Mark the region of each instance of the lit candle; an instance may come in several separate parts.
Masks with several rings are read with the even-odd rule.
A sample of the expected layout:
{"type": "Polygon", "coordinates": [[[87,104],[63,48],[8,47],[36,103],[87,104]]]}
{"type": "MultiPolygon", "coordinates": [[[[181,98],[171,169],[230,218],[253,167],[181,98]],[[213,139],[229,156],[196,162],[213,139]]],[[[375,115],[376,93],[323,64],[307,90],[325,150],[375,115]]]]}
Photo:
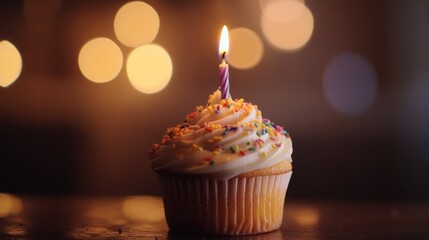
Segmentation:
{"type": "Polygon", "coordinates": [[[219,66],[220,76],[220,84],[221,98],[224,99],[230,98],[231,96],[229,92],[229,67],[227,63],[229,46],[228,31],[227,27],[223,25],[223,27],[220,40],[219,49],[219,56],[221,63],[219,66]]]}

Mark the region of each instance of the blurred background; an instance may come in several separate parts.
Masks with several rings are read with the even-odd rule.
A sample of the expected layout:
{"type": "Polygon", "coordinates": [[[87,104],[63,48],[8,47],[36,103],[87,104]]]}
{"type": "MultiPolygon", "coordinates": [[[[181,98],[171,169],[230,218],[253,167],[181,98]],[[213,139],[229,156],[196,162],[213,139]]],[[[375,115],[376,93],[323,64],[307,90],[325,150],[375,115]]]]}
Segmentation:
{"type": "Polygon", "coordinates": [[[0,8],[0,192],[41,195],[101,195],[160,194],[156,176],[147,164],[147,151],[153,143],[158,142],[167,127],[183,121],[196,105],[205,104],[208,96],[218,87],[218,48],[221,26],[226,24],[230,31],[230,80],[232,97],[244,99],[258,105],[264,116],[282,125],[291,134],[294,146],[293,161],[294,171],[287,198],[338,199],[402,201],[429,200],[429,2],[424,0],[399,1],[341,0],[318,1],[306,0],[244,0],[172,1],[152,0],[135,2],[119,0],[2,0],[0,8]]]}

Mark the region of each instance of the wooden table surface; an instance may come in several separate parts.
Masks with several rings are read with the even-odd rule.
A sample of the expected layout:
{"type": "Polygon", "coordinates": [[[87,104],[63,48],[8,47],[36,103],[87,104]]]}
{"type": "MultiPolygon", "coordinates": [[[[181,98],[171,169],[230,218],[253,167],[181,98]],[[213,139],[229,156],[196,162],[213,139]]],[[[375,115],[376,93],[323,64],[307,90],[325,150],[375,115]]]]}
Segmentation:
{"type": "Polygon", "coordinates": [[[107,197],[15,197],[10,195],[0,194],[0,239],[116,239],[120,238],[129,239],[429,239],[429,203],[400,203],[396,204],[351,202],[311,201],[286,200],[283,224],[281,229],[270,233],[250,236],[236,237],[218,237],[177,235],[169,232],[164,218],[161,198],[148,196],[107,197]]]}

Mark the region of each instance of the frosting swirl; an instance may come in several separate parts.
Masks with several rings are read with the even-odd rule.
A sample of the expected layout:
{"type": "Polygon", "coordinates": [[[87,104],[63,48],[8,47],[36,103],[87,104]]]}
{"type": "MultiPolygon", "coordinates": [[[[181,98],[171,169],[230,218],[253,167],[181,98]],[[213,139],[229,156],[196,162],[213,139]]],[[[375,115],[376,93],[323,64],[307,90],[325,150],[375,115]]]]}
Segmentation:
{"type": "Polygon", "coordinates": [[[272,166],[283,160],[291,161],[292,143],[288,133],[280,126],[275,124],[266,118],[262,118],[261,112],[256,105],[246,102],[242,99],[221,99],[221,94],[219,90],[210,95],[206,106],[197,106],[194,112],[188,114],[184,123],[168,128],[161,140],[160,144],[154,144],[150,153],[150,163],[155,171],[165,171],[186,174],[193,174],[216,179],[228,179],[243,173],[272,166]]]}

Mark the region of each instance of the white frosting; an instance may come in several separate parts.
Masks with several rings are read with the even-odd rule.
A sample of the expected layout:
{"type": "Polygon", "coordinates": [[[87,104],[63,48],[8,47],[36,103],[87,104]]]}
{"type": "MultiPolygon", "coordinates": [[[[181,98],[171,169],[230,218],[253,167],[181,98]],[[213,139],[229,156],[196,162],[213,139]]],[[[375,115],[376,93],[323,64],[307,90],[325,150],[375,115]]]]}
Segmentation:
{"type": "Polygon", "coordinates": [[[283,133],[283,129],[279,126],[271,126],[269,120],[262,119],[261,114],[256,105],[245,103],[242,99],[233,101],[220,100],[220,91],[218,90],[210,96],[207,106],[201,107],[187,119],[187,123],[179,125],[175,128],[167,130],[166,140],[154,150],[150,163],[155,171],[165,171],[186,174],[193,174],[216,179],[228,179],[243,173],[272,166],[283,160],[291,161],[292,147],[291,139],[283,133]]]}

